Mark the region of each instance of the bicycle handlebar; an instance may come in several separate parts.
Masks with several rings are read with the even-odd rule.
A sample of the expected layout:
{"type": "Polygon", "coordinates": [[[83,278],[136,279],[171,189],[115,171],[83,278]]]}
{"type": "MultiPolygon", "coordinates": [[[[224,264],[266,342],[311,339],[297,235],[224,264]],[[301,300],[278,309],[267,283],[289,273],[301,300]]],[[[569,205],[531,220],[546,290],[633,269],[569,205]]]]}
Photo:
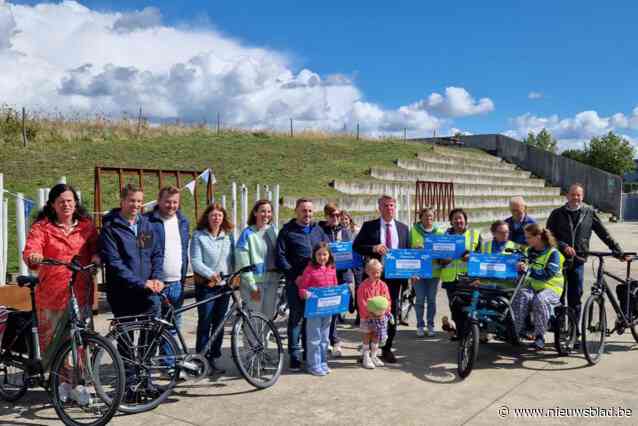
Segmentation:
{"type": "Polygon", "coordinates": [[[623,256],[633,256],[635,259],[638,254],[638,253],[634,252],[624,252],[620,253],[616,252],[611,252],[591,251],[587,251],[589,252],[585,252],[585,256],[591,256],[599,258],[599,259],[605,257],[615,257],[617,258],[623,256]]]}
{"type": "Polygon", "coordinates": [[[98,265],[94,263],[89,264],[84,266],[80,265],[78,259],[74,258],[69,262],[65,262],[61,260],[57,259],[49,258],[43,258],[42,260],[36,263],[37,264],[47,266],[64,266],[68,269],[75,272],[92,272],[96,269],[98,265]]]}

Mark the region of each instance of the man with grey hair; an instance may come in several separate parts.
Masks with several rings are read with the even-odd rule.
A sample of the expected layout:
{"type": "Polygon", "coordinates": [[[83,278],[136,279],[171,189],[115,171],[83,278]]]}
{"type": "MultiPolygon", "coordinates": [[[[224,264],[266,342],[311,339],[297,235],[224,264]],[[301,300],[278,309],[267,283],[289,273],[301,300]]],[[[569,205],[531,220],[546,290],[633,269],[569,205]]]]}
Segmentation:
{"type": "Polygon", "coordinates": [[[521,245],[525,245],[526,243],[524,228],[530,224],[537,223],[534,219],[527,215],[527,206],[522,196],[515,196],[510,199],[510,205],[509,205],[512,216],[504,220],[508,225],[510,230],[509,239],[515,243],[521,245]]]}

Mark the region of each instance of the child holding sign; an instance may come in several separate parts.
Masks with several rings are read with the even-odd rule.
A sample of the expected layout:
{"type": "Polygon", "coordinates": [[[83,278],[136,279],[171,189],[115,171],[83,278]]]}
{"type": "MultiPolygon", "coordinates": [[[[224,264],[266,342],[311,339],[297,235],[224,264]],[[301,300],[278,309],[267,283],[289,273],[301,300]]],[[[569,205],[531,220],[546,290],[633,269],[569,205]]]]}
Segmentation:
{"type": "MultiPolygon", "coordinates": [[[[297,280],[297,284],[300,298],[305,300],[312,296],[308,288],[315,288],[332,287],[338,285],[334,258],[327,243],[321,241],[313,248],[312,259],[302,274],[297,280]]],[[[324,376],[330,372],[327,362],[327,354],[329,343],[329,334],[332,315],[324,316],[310,317],[306,319],[307,361],[307,369],[309,373],[318,376],[324,376]]]]}
{"type": "Polygon", "coordinates": [[[357,304],[361,320],[360,327],[363,334],[363,368],[372,369],[385,365],[377,356],[379,345],[384,336],[387,336],[387,328],[388,322],[391,318],[391,302],[389,290],[385,282],[381,280],[382,268],[382,263],[375,259],[370,259],[364,268],[368,278],[361,283],[357,291],[357,304]],[[387,304],[381,303],[379,296],[387,300],[387,304]]]}

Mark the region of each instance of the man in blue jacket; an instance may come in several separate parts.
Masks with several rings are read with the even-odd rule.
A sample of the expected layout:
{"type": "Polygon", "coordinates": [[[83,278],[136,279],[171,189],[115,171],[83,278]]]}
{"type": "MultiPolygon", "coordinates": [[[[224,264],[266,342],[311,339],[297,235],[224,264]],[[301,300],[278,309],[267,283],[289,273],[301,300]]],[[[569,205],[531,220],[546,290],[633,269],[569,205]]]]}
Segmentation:
{"type": "Polygon", "coordinates": [[[143,201],[143,193],[139,187],[129,184],[122,189],[120,196],[120,208],[113,209],[103,219],[103,226],[100,236],[101,257],[106,269],[107,298],[115,317],[140,314],[153,312],[159,305],[156,293],[161,292],[164,286],[161,281],[164,258],[162,237],[156,233],[148,218],[140,214],[143,201]]]}
{"type": "MultiPolygon", "coordinates": [[[[163,245],[164,256],[161,279],[164,285],[162,293],[166,295],[175,309],[180,308],[183,303],[183,287],[187,272],[189,260],[188,256],[189,238],[189,221],[179,210],[180,204],[180,190],[174,186],[166,186],[159,191],[157,204],[153,210],[144,215],[155,225],[156,232],[163,245]]],[[[177,315],[176,320],[176,327],[181,324],[181,315],[177,315]]]]}
{"type": "Polygon", "coordinates": [[[311,201],[304,198],[297,199],[295,211],[296,218],[292,219],[281,228],[277,241],[276,265],[284,275],[286,279],[286,291],[289,309],[289,314],[287,330],[288,348],[290,359],[290,369],[294,371],[300,370],[302,357],[301,346],[305,349],[304,309],[305,305],[299,294],[295,280],[301,275],[311,259],[313,247],[320,242],[329,242],[328,238],[319,225],[312,221],[313,215],[313,205],[311,201]]]}

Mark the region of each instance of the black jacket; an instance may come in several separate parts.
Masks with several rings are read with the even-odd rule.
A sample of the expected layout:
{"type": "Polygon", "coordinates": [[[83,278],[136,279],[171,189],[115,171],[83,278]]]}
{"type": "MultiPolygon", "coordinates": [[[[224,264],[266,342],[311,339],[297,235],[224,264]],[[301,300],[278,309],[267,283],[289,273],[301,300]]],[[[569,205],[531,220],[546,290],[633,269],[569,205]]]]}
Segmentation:
{"type": "Polygon", "coordinates": [[[320,242],[329,242],[328,238],[320,226],[315,223],[311,223],[310,231],[307,235],[304,231],[304,227],[299,225],[294,218],[284,225],[278,235],[277,241],[276,258],[276,265],[286,277],[289,282],[294,282],[297,277],[301,274],[311,259],[314,246],[320,242]]]}
{"type": "MultiPolygon", "coordinates": [[[[376,219],[370,221],[364,222],[353,243],[353,250],[365,258],[373,258],[381,260],[381,256],[373,251],[373,247],[381,243],[380,236],[380,219],[376,219]]],[[[405,249],[409,248],[409,230],[408,226],[399,221],[395,221],[398,235],[399,244],[398,248],[405,249]]]]}
{"type": "Polygon", "coordinates": [[[560,251],[565,255],[565,248],[569,246],[573,247],[579,257],[586,258],[585,254],[589,249],[592,230],[609,248],[614,253],[621,254],[622,250],[619,244],[614,240],[597,215],[592,207],[584,204],[579,210],[575,221],[571,220],[570,212],[565,205],[552,211],[547,221],[547,227],[552,233],[557,240],[560,251]]]}

